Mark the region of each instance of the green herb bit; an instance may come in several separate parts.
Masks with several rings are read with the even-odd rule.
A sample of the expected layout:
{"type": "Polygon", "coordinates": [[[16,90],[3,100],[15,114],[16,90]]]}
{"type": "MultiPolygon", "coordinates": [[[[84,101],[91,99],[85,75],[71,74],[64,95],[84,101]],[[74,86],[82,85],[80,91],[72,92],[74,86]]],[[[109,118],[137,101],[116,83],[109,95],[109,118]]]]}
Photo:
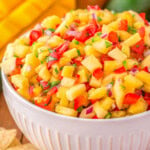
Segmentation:
{"type": "Polygon", "coordinates": [[[15,54],[14,55],[14,56],[14,57],[18,58],[20,57],[15,54]]]}
{"type": "Polygon", "coordinates": [[[135,14],[132,14],[133,19],[135,16],[135,14]]]}
{"type": "Polygon", "coordinates": [[[37,49],[34,53],[37,58],[38,58],[38,52],[37,49]]]}
{"type": "Polygon", "coordinates": [[[138,31],[133,27],[129,26],[128,27],[127,31],[132,34],[134,34],[138,31]]]}
{"type": "Polygon", "coordinates": [[[55,69],[56,74],[60,73],[59,72],[57,68],[55,68],[55,69]]]}
{"type": "Polygon", "coordinates": [[[98,16],[97,15],[97,20],[98,22],[102,21],[102,18],[98,16]]]}
{"type": "Polygon", "coordinates": [[[137,45],[135,46],[138,48],[141,46],[137,45]]]}
{"type": "Polygon", "coordinates": [[[52,53],[54,51],[50,48],[48,48],[49,53],[52,53]]]}
{"type": "Polygon", "coordinates": [[[43,93],[46,93],[50,90],[46,89],[48,90],[44,90],[43,93]]]}
{"type": "Polygon", "coordinates": [[[114,81],[110,82],[111,85],[112,83],[112,87],[114,85],[114,81]]]}
{"type": "Polygon", "coordinates": [[[63,66],[59,68],[61,69],[59,70],[62,70],[64,66],[63,66]]]}
{"type": "Polygon", "coordinates": [[[58,81],[54,81],[50,83],[51,87],[51,88],[58,85],[61,81],[59,79],[58,81]]]}
{"type": "Polygon", "coordinates": [[[81,56],[80,50],[77,49],[78,56],[81,56]]]}
{"type": "Polygon", "coordinates": [[[43,62],[45,61],[41,61],[41,64],[45,63],[43,62]]]}
{"type": "Polygon", "coordinates": [[[106,119],[110,119],[112,116],[111,112],[108,112],[104,118],[106,119]]]}
{"type": "Polygon", "coordinates": [[[112,46],[112,43],[106,40],[105,41],[106,48],[110,48],[108,47],[112,46]]]}
{"type": "Polygon", "coordinates": [[[74,43],[77,45],[79,45],[79,41],[75,40],[73,40],[73,44],[74,43]]]}
{"type": "Polygon", "coordinates": [[[100,36],[102,35],[102,32],[98,32],[97,35],[100,36]]]}
{"type": "Polygon", "coordinates": [[[92,38],[92,43],[96,42],[95,41],[95,38],[92,38]]]}
{"type": "Polygon", "coordinates": [[[120,85],[123,90],[125,90],[127,88],[123,85],[120,85]]]}
{"type": "Polygon", "coordinates": [[[46,30],[42,29],[42,34],[44,34],[44,31],[46,30]]]}
{"type": "Polygon", "coordinates": [[[77,110],[79,113],[83,110],[83,107],[81,105],[77,110]]]}
{"type": "Polygon", "coordinates": [[[125,59],[122,63],[126,70],[128,69],[127,65],[127,61],[125,59]]]}
{"type": "Polygon", "coordinates": [[[53,60],[57,60],[58,59],[51,56],[47,56],[46,58],[46,62],[53,61],[53,60]]]}
{"type": "Polygon", "coordinates": [[[69,27],[66,25],[65,26],[68,30],[69,27]]]}
{"type": "Polygon", "coordinates": [[[78,65],[74,64],[71,66],[78,67],[76,66],[78,65]]]}
{"type": "Polygon", "coordinates": [[[51,28],[46,29],[50,31],[52,32],[55,32],[55,29],[51,28]]]}

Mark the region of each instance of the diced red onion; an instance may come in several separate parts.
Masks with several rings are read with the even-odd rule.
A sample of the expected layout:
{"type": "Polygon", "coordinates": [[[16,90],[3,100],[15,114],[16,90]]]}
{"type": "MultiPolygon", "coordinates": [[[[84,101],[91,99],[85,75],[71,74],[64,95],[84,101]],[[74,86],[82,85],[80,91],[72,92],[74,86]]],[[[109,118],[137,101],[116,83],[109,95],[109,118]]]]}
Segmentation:
{"type": "Polygon", "coordinates": [[[149,55],[150,55],[150,49],[146,51],[145,50],[144,55],[145,57],[149,55]]]}
{"type": "Polygon", "coordinates": [[[49,30],[45,30],[45,34],[49,36],[53,35],[51,34],[53,33],[49,30]]]}
{"type": "Polygon", "coordinates": [[[96,19],[96,17],[95,13],[92,13],[92,18],[95,19],[96,19]]]}
{"type": "Polygon", "coordinates": [[[108,96],[111,97],[112,95],[112,91],[110,89],[108,92],[108,96]]]}
{"type": "Polygon", "coordinates": [[[107,37],[108,34],[106,33],[104,34],[103,35],[102,33],[101,38],[103,38],[107,37]]]}
{"type": "Polygon", "coordinates": [[[88,114],[92,112],[93,111],[93,107],[91,107],[86,110],[86,114],[88,114]]]}
{"type": "Polygon", "coordinates": [[[136,68],[132,68],[130,72],[128,72],[132,75],[135,75],[138,71],[138,69],[136,68]]]}
{"type": "Polygon", "coordinates": [[[43,29],[42,28],[41,24],[36,24],[38,25],[35,25],[34,29],[39,30],[43,29]]]}
{"type": "Polygon", "coordinates": [[[106,87],[107,89],[111,89],[112,88],[112,84],[108,84],[106,87]]]}

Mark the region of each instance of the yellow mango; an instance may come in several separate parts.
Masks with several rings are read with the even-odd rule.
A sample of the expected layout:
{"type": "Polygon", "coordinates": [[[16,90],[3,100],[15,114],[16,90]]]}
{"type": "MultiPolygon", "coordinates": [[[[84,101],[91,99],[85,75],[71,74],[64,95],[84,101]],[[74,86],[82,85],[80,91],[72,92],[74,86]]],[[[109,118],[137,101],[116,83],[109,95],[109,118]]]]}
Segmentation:
{"type": "Polygon", "coordinates": [[[129,32],[123,30],[120,30],[116,31],[121,41],[124,41],[128,39],[131,35],[129,32]]]}
{"type": "Polygon", "coordinates": [[[49,81],[51,77],[51,75],[46,66],[42,67],[38,73],[39,77],[43,79],[45,81],[49,81]]]}
{"type": "Polygon", "coordinates": [[[60,67],[67,65],[70,61],[70,58],[68,57],[61,57],[58,63],[60,67]]]}
{"type": "Polygon", "coordinates": [[[22,87],[23,88],[19,88],[17,91],[19,94],[28,100],[30,99],[29,91],[28,88],[22,87]]]}
{"type": "Polygon", "coordinates": [[[142,81],[146,84],[150,85],[150,73],[148,73],[144,71],[139,71],[141,72],[137,72],[136,75],[137,78],[142,81]]]}
{"type": "Polygon", "coordinates": [[[61,86],[68,87],[72,87],[75,83],[75,79],[67,77],[63,77],[63,79],[61,81],[61,86]]]}
{"type": "Polygon", "coordinates": [[[126,60],[127,64],[126,62],[128,70],[132,68],[136,65],[138,65],[138,61],[135,59],[128,59],[126,60]]]}
{"type": "Polygon", "coordinates": [[[118,118],[126,116],[126,111],[112,111],[111,114],[112,114],[112,118],[118,118]]]}
{"type": "Polygon", "coordinates": [[[67,51],[63,54],[63,56],[68,57],[71,59],[77,57],[78,55],[77,49],[75,48],[72,49],[67,51]]]}
{"type": "Polygon", "coordinates": [[[84,50],[87,57],[88,56],[93,55],[97,57],[100,56],[100,53],[93,48],[94,47],[90,45],[86,45],[88,46],[85,46],[84,50]]]}
{"type": "Polygon", "coordinates": [[[41,95],[39,94],[43,91],[42,90],[41,86],[36,86],[33,90],[34,96],[36,96],[41,95]]]}
{"type": "Polygon", "coordinates": [[[72,77],[73,74],[75,69],[74,66],[64,66],[61,74],[63,77],[72,77]]]}
{"type": "Polygon", "coordinates": [[[21,70],[22,75],[23,75],[28,78],[31,78],[34,74],[35,76],[35,71],[33,67],[32,66],[25,63],[21,70]]]}
{"type": "Polygon", "coordinates": [[[90,80],[89,85],[92,87],[97,88],[101,86],[101,79],[97,80],[99,79],[96,79],[93,75],[90,80]]]}
{"type": "Polygon", "coordinates": [[[146,92],[150,93],[150,85],[146,84],[144,84],[144,88],[143,86],[145,92],[146,92]]]}
{"type": "Polygon", "coordinates": [[[150,55],[146,56],[148,57],[144,57],[146,58],[143,60],[141,65],[143,66],[141,67],[147,67],[145,66],[150,67],[150,55]]]}
{"type": "Polygon", "coordinates": [[[124,45],[122,45],[122,47],[121,51],[128,57],[130,57],[130,48],[128,46],[124,45]]]}
{"type": "Polygon", "coordinates": [[[80,75],[79,82],[80,83],[84,83],[88,81],[88,77],[87,79],[88,76],[86,71],[84,70],[86,69],[80,69],[77,74],[80,75]]]}
{"type": "Polygon", "coordinates": [[[150,46],[150,35],[149,37],[150,33],[150,26],[149,26],[145,28],[145,34],[144,41],[146,45],[150,46]]]}

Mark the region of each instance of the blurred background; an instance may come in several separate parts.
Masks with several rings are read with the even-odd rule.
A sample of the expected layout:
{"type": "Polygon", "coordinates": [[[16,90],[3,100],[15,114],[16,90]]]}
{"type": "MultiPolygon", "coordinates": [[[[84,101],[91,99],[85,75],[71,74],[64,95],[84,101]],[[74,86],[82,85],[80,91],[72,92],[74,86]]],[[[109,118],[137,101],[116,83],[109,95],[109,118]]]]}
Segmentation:
{"type": "Polygon", "coordinates": [[[150,0],[0,0],[0,59],[2,58],[5,48],[7,44],[8,43],[12,41],[18,36],[23,33],[30,28],[47,16],[55,14],[61,17],[63,17],[65,13],[73,9],[80,8],[86,8],[88,4],[89,5],[94,5],[98,4],[101,8],[107,8],[118,12],[120,11],[132,9],[138,12],[146,12],[147,16],[147,20],[148,18],[150,21],[150,0]]]}

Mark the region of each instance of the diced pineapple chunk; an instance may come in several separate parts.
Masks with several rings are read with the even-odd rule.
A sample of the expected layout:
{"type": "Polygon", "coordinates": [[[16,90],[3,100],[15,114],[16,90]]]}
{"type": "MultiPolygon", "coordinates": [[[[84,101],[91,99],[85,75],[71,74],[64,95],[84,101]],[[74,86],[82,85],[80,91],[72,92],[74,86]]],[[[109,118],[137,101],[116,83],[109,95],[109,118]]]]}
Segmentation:
{"type": "Polygon", "coordinates": [[[134,23],[133,26],[134,28],[139,29],[141,27],[145,26],[144,22],[140,22],[138,21],[134,23]]]}
{"type": "Polygon", "coordinates": [[[142,67],[146,67],[146,66],[150,67],[150,55],[149,55],[146,57],[145,58],[142,62],[142,67]]]}
{"type": "Polygon", "coordinates": [[[122,83],[120,79],[116,79],[115,83],[113,87],[113,92],[116,103],[118,108],[121,109],[123,108],[124,92],[124,91],[122,87],[121,88],[121,83],[122,83]]]}
{"type": "Polygon", "coordinates": [[[128,70],[129,70],[135,66],[136,65],[138,65],[138,61],[135,59],[127,59],[126,62],[127,62],[127,66],[128,70]]]}
{"type": "Polygon", "coordinates": [[[30,99],[29,91],[28,88],[24,87],[22,87],[18,89],[17,92],[22,96],[28,100],[30,99]]]}
{"type": "Polygon", "coordinates": [[[34,96],[38,96],[42,91],[42,90],[41,86],[36,86],[33,90],[34,96]]]}
{"type": "Polygon", "coordinates": [[[14,85],[19,88],[26,88],[24,87],[28,88],[29,87],[29,83],[28,78],[27,78],[24,76],[20,74],[15,75],[11,76],[11,80],[14,85]]]}
{"type": "Polygon", "coordinates": [[[126,116],[126,111],[112,111],[111,114],[112,114],[112,118],[118,118],[126,116]]]}
{"type": "Polygon", "coordinates": [[[59,66],[61,67],[68,64],[70,62],[70,58],[68,57],[61,57],[59,61],[59,66]]]}
{"type": "Polygon", "coordinates": [[[38,74],[40,78],[41,78],[45,81],[49,81],[51,77],[51,75],[46,66],[45,66],[41,68],[38,74]]]}
{"type": "Polygon", "coordinates": [[[86,73],[85,69],[80,69],[77,74],[80,75],[79,82],[79,83],[83,83],[87,82],[88,78],[87,77],[87,71],[86,73]]]}
{"type": "Polygon", "coordinates": [[[61,18],[57,17],[59,16],[54,15],[52,16],[50,16],[44,19],[41,24],[43,26],[41,27],[47,28],[51,28],[55,29],[57,27],[55,26],[61,23],[61,18]]]}
{"type": "Polygon", "coordinates": [[[99,61],[95,56],[92,55],[87,57],[81,62],[83,66],[84,66],[91,72],[92,72],[96,69],[98,68],[102,68],[102,66],[100,62],[99,61]]]}
{"type": "Polygon", "coordinates": [[[35,70],[34,69],[31,65],[25,64],[24,65],[21,70],[22,75],[26,76],[26,77],[30,78],[35,74],[35,70]]]}
{"type": "Polygon", "coordinates": [[[118,30],[117,33],[121,41],[124,41],[128,39],[131,35],[131,34],[126,31],[122,30],[118,30]]]}
{"type": "Polygon", "coordinates": [[[93,75],[90,80],[89,86],[90,85],[92,87],[97,88],[101,86],[101,79],[97,80],[99,79],[96,79],[93,75]]]}
{"type": "Polygon", "coordinates": [[[124,54],[120,49],[116,47],[116,48],[112,50],[109,52],[108,51],[108,56],[112,57],[114,59],[119,61],[123,61],[127,59],[127,55],[124,54]]]}
{"type": "Polygon", "coordinates": [[[64,66],[61,74],[63,77],[72,77],[72,76],[74,72],[74,68],[75,70],[74,66],[64,66]]]}
{"type": "Polygon", "coordinates": [[[108,111],[109,110],[113,109],[112,108],[112,104],[113,105],[115,101],[109,97],[107,97],[105,98],[101,100],[100,100],[99,104],[100,102],[101,107],[108,111]]]}
{"type": "Polygon", "coordinates": [[[37,57],[36,59],[36,57],[33,53],[29,53],[31,54],[26,55],[25,62],[26,64],[30,65],[35,68],[36,67],[41,63],[39,61],[37,57]]]}
{"type": "Polygon", "coordinates": [[[93,43],[93,47],[96,48],[94,49],[103,54],[105,54],[111,49],[112,45],[113,44],[109,41],[103,39],[103,40],[98,41],[93,43]]]}
{"type": "Polygon", "coordinates": [[[102,86],[106,86],[107,85],[111,82],[112,82],[114,78],[114,74],[110,74],[108,75],[104,78],[103,78],[102,82],[102,86]]]}
{"type": "Polygon", "coordinates": [[[104,74],[107,75],[111,73],[118,68],[122,66],[122,63],[115,60],[111,60],[113,61],[105,61],[104,64],[104,74]]]}
{"type": "Polygon", "coordinates": [[[128,76],[125,76],[124,80],[124,84],[126,87],[127,88],[136,88],[134,89],[139,88],[142,86],[143,86],[143,82],[135,77],[131,75],[126,75],[128,76]]]}
{"type": "Polygon", "coordinates": [[[66,77],[63,77],[62,81],[61,79],[61,86],[68,87],[72,87],[75,83],[75,79],[66,77]]]}
{"type": "Polygon", "coordinates": [[[145,92],[146,92],[150,93],[150,85],[146,84],[144,84],[144,88],[143,86],[145,92]]]}
{"type": "Polygon", "coordinates": [[[23,45],[19,44],[21,45],[16,45],[14,49],[14,55],[18,56],[18,57],[22,58],[26,56],[26,54],[30,52],[30,50],[29,46],[23,45]]]}
{"type": "Polygon", "coordinates": [[[94,111],[95,111],[97,117],[100,118],[104,118],[108,112],[107,110],[106,110],[102,107],[101,106],[99,102],[97,102],[92,106],[94,107],[94,111]]]}
{"type": "Polygon", "coordinates": [[[49,54],[49,52],[48,51],[44,51],[38,55],[38,59],[41,61],[43,61],[49,54]]]}
{"type": "Polygon", "coordinates": [[[8,58],[8,59],[3,61],[1,65],[2,69],[6,75],[8,75],[12,73],[12,72],[16,67],[16,58],[15,57],[12,57],[8,58]]]}
{"type": "Polygon", "coordinates": [[[149,37],[150,33],[150,26],[149,26],[145,28],[145,34],[144,41],[146,45],[150,46],[150,35],[149,37]]]}
{"type": "Polygon", "coordinates": [[[136,114],[146,111],[148,106],[147,102],[142,98],[140,98],[137,102],[137,103],[130,105],[127,111],[129,114],[136,114]]]}
{"type": "Polygon", "coordinates": [[[59,99],[60,98],[67,99],[66,93],[68,89],[68,88],[61,86],[58,90],[58,91],[56,95],[59,99]]]}
{"type": "Polygon", "coordinates": [[[72,101],[77,97],[83,94],[86,90],[86,86],[83,84],[79,84],[77,85],[76,85],[72,87],[68,90],[67,89],[66,95],[67,93],[67,99],[71,101],[72,101]]]}
{"type": "Polygon", "coordinates": [[[139,71],[141,72],[137,72],[136,75],[137,78],[147,84],[150,85],[150,73],[148,73],[144,71],[139,71]]]}
{"type": "Polygon", "coordinates": [[[75,117],[77,116],[78,112],[73,109],[59,105],[57,105],[55,109],[56,113],[65,115],[75,117]]]}
{"type": "Polygon", "coordinates": [[[86,45],[84,49],[86,56],[88,56],[93,55],[97,57],[100,56],[100,53],[95,50],[93,46],[89,45],[87,45],[87,47],[86,45]]]}
{"type": "Polygon", "coordinates": [[[124,45],[122,45],[122,49],[121,49],[124,54],[128,57],[130,57],[130,48],[128,46],[124,45]]]}
{"type": "Polygon", "coordinates": [[[107,95],[107,91],[106,87],[100,87],[102,88],[92,89],[88,91],[89,96],[88,99],[99,99],[105,97],[107,95]]]}
{"type": "Polygon", "coordinates": [[[129,38],[122,43],[130,47],[132,46],[141,40],[141,35],[140,37],[139,33],[136,33],[129,38]]]}
{"type": "Polygon", "coordinates": [[[59,70],[60,71],[58,63],[56,63],[52,65],[52,75],[56,77],[57,78],[59,74],[59,70]]]}
{"type": "Polygon", "coordinates": [[[77,49],[75,48],[72,49],[67,51],[63,54],[63,56],[68,57],[71,59],[77,57],[78,55],[77,49]]]}

